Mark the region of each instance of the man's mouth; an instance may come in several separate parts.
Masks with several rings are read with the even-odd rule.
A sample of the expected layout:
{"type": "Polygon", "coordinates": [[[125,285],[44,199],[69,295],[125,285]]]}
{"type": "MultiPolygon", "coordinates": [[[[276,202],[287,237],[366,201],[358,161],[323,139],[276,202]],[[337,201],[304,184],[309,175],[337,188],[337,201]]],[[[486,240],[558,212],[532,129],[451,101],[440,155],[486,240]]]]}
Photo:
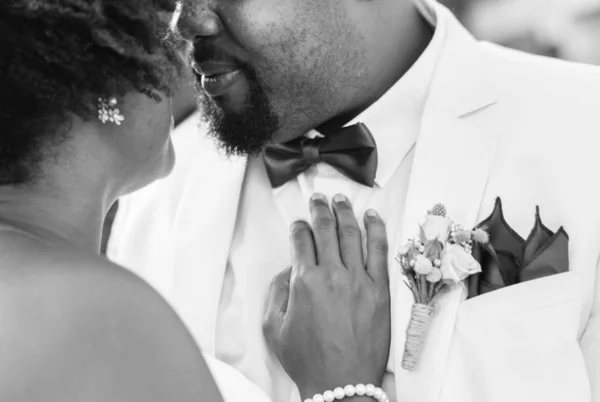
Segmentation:
{"type": "Polygon", "coordinates": [[[199,63],[193,62],[192,67],[196,74],[201,75],[201,83],[202,87],[207,94],[212,97],[216,97],[224,94],[242,75],[242,69],[235,64],[222,62],[209,62],[199,63]]]}

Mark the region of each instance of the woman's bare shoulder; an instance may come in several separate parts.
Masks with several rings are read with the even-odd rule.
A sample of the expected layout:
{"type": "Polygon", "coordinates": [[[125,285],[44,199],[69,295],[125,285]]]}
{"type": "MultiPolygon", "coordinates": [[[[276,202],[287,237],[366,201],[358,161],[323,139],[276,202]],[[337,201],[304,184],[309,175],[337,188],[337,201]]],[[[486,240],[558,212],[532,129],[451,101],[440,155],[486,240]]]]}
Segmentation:
{"type": "Polygon", "coordinates": [[[220,397],[214,382],[197,346],[177,316],[164,300],[140,278],[99,256],[39,248],[20,259],[22,264],[18,266],[19,259],[11,252],[9,258],[1,258],[6,264],[0,270],[0,376],[0,400],[23,402],[70,400],[131,402],[176,400],[180,402],[206,400],[219,401],[220,397]]]}

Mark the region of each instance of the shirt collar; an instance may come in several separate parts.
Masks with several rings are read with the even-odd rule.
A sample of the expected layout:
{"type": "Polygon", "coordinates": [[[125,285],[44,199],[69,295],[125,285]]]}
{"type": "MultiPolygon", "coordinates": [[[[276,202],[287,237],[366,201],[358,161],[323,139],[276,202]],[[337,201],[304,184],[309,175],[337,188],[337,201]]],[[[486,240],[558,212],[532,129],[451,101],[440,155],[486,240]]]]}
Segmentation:
{"type": "Polygon", "coordinates": [[[377,145],[378,159],[378,167],[375,180],[377,186],[384,187],[415,144],[419,133],[421,120],[429,89],[437,64],[440,55],[443,49],[446,28],[443,20],[437,21],[434,5],[431,0],[415,0],[415,4],[424,17],[435,29],[433,37],[426,49],[405,75],[396,82],[385,94],[348,124],[364,123],[369,129],[374,137],[377,145]]]}

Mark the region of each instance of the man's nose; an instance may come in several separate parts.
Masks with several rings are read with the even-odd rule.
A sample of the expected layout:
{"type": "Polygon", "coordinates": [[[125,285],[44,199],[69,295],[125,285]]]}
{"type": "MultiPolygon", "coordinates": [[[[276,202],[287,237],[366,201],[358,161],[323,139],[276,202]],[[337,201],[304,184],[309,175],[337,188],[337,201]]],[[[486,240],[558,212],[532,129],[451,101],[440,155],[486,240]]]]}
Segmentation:
{"type": "Polygon", "coordinates": [[[217,14],[205,7],[194,7],[193,2],[184,2],[179,11],[179,15],[176,22],[176,28],[179,34],[186,40],[193,43],[199,39],[218,35],[224,29],[221,21],[217,14]]]}

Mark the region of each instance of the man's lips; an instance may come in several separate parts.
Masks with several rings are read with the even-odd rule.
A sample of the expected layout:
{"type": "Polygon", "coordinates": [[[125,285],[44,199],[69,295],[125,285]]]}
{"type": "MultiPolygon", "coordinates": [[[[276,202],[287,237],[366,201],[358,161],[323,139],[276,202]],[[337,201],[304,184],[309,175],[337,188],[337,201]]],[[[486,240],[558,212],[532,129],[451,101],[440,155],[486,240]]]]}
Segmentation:
{"type": "Polygon", "coordinates": [[[200,62],[192,61],[192,68],[196,73],[201,76],[201,84],[206,94],[212,97],[216,97],[224,94],[241,76],[241,68],[237,65],[230,62],[218,62],[214,61],[210,62],[200,62]]]}
{"type": "Polygon", "coordinates": [[[201,83],[204,90],[208,95],[212,97],[216,97],[224,94],[241,76],[241,70],[236,70],[231,72],[210,76],[202,76],[201,83]]]}
{"type": "Polygon", "coordinates": [[[198,74],[206,77],[210,77],[223,74],[229,73],[240,69],[238,65],[232,63],[222,62],[197,62],[193,61],[192,66],[193,70],[198,74]]]}

